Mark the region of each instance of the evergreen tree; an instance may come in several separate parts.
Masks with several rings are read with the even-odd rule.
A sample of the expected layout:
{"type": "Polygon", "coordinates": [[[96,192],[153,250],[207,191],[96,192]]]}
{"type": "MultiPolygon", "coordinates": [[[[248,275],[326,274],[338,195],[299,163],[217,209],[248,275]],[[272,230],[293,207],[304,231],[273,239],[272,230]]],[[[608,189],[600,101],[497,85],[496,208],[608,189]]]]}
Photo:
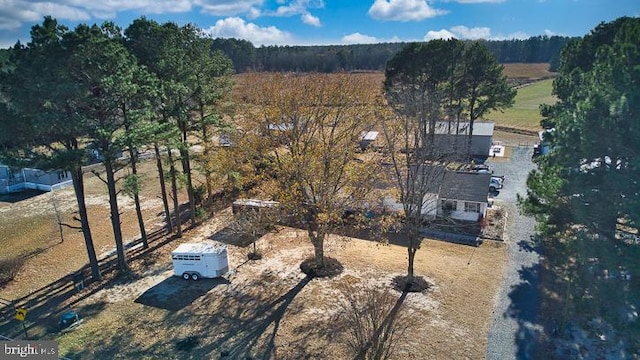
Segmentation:
{"type": "Polygon", "coordinates": [[[554,130],[546,138],[553,150],[539,160],[539,170],[532,173],[528,179],[529,195],[523,205],[526,210],[536,215],[548,231],[560,233],[578,224],[601,237],[611,240],[615,239],[617,224],[621,219],[636,228],[640,219],[639,203],[640,185],[637,180],[640,176],[640,144],[637,140],[640,135],[640,67],[640,18],[621,18],[613,22],[601,24],[585,37],[572,41],[562,52],[558,78],[554,82],[554,93],[559,99],[558,103],[544,108],[545,119],[543,125],[554,130]]]}

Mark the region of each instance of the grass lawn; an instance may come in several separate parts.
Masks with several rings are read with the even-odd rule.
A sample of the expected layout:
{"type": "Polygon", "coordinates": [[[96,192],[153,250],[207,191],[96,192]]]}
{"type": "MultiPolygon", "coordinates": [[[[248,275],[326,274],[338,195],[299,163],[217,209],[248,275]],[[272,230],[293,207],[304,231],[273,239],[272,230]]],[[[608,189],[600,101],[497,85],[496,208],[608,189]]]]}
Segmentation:
{"type": "Polygon", "coordinates": [[[514,106],[502,112],[497,111],[489,113],[485,118],[489,120],[495,121],[497,125],[512,128],[525,130],[538,131],[540,127],[539,121],[543,119],[539,113],[539,108],[540,104],[555,104],[556,98],[551,95],[553,79],[547,79],[519,88],[516,96],[514,106]]]}

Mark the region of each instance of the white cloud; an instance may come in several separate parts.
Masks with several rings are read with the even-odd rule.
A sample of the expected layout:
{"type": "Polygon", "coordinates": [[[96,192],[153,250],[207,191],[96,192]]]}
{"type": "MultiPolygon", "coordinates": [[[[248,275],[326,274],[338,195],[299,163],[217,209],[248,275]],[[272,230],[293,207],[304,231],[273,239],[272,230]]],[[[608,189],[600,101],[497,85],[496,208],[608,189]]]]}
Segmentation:
{"type": "Polygon", "coordinates": [[[26,22],[38,22],[46,15],[50,15],[58,19],[80,21],[87,20],[91,18],[89,13],[77,7],[50,2],[32,2],[20,0],[5,0],[0,2],[3,8],[0,11],[0,30],[7,30],[16,29],[26,22]]]}
{"type": "MultiPolygon", "coordinates": [[[[544,35],[551,37],[552,36],[569,36],[563,33],[558,33],[548,29],[545,29],[544,31],[544,35]]],[[[635,17],[636,17],[640,16],[640,15],[635,15],[635,17]]]]}
{"type": "Polygon", "coordinates": [[[158,14],[165,13],[186,12],[191,10],[192,6],[192,0],[179,0],[175,1],[169,0],[104,0],[100,1],[90,0],[66,0],[65,2],[74,7],[88,12],[94,17],[104,19],[111,19],[116,17],[118,12],[127,11],[136,11],[142,13],[158,14]]]}
{"type": "Polygon", "coordinates": [[[424,36],[424,40],[427,41],[435,39],[449,39],[454,38],[458,39],[475,40],[481,39],[492,40],[528,39],[529,35],[523,32],[516,32],[506,35],[491,35],[491,29],[487,27],[476,27],[470,28],[462,25],[458,25],[447,29],[443,29],[436,31],[430,31],[424,36]]]}
{"type": "Polygon", "coordinates": [[[491,37],[490,40],[510,40],[517,39],[522,40],[526,39],[530,37],[527,33],[519,31],[505,35],[499,34],[491,37]]]}
{"type": "Polygon", "coordinates": [[[490,35],[490,28],[486,27],[479,27],[469,28],[462,25],[458,25],[450,28],[451,32],[457,35],[456,37],[463,39],[469,39],[473,40],[482,39],[489,39],[490,35]]]}
{"type": "Polygon", "coordinates": [[[367,44],[376,43],[380,41],[375,37],[362,34],[358,32],[344,36],[342,39],[342,43],[347,44],[367,44]]]}
{"type": "Polygon", "coordinates": [[[404,22],[413,21],[418,21],[447,13],[447,11],[430,7],[426,0],[375,0],[367,13],[374,19],[386,21],[400,21],[404,22]]]}
{"type": "Polygon", "coordinates": [[[255,19],[261,16],[262,14],[260,9],[253,7],[252,7],[248,10],[247,15],[247,17],[250,19],[255,19]]]}
{"type": "Polygon", "coordinates": [[[286,1],[276,1],[280,5],[273,14],[275,16],[291,16],[300,14],[304,14],[308,13],[308,8],[324,8],[324,0],[293,0],[288,3],[288,5],[286,1]]]}
{"type": "Polygon", "coordinates": [[[218,20],[213,27],[208,28],[204,31],[214,37],[231,38],[238,38],[250,41],[256,46],[265,45],[270,45],[289,44],[292,40],[292,36],[287,32],[281,30],[273,26],[265,27],[261,27],[253,23],[248,23],[244,20],[238,17],[229,17],[229,18],[218,20]]]}
{"type": "Polygon", "coordinates": [[[213,15],[222,16],[231,16],[241,14],[248,14],[251,16],[257,15],[256,10],[263,4],[263,0],[192,0],[194,5],[201,6],[202,12],[213,15]]]}
{"type": "Polygon", "coordinates": [[[447,30],[443,29],[442,30],[436,31],[428,31],[424,38],[425,41],[428,41],[436,39],[449,39],[457,37],[451,32],[447,30]]]}
{"type": "Polygon", "coordinates": [[[312,15],[308,13],[304,14],[301,17],[302,22],[308,25],[319,27],[321,26],[321,22],[319,18],[312,15]]]}

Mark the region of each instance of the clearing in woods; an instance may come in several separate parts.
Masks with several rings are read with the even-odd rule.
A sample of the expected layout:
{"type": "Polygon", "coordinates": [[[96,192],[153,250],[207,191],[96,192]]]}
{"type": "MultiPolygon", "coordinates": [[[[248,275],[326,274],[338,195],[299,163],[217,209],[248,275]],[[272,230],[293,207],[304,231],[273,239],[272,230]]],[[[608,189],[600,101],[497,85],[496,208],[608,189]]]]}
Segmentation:
{"type": "MultiPolygon", "coordinates": [[[[2,297],[12,299],[36,299],[37,307],[31,309],[26,323],[32,338],[59,340],[62,355],[72,358],[97,358],[117,355],[122,357],[151,358],[217,357],[225,349],[245,348],[256,354],[266,350],[277,352],[279,358],[298,358],[300,354],[312,357],[340,357],[347,354],[340,337],[342,330],[334,322],[335,303],[348,285],[373,287],[401,295],[390,288],[391,279],[406,272],[406,249],[398,244],[383,245],[366,239],[349,239],[333,236],[328,243],[327,254],[341,260],[346,271],[337,278],[306,281],[298,268],[302,259],[311,254],[312,249],[304,233],[295,229],[285,228],[260,240],[265,257],[256,262],[246,262],[246,249],[230,244],[229,249],[234,275],[227,281],[214,280],[191,283],[171,276],[170,252],[182,241],[205,241],[225,226],[231,216],[228,208],[216,213],[204,224],[185,233],[184,239],[171,241],[165,237],[153,243],[158,247],[133,260],[131,273],[117,277],[112,273],[107,274],[104,281],[76,294],[69,283],[55,282],[82,267],[87,262],[83,239],[77,227],[73,190],[68,188],[54,193],[42,194],[20,201],[4,198],[0,199],[0,221],[2,258],[22,258],[25,262],[13,281],[1,286],[2,297]],[[86,318],[83,325],[75,331],[61,335],[54,331],[60,312],[71,306],[86,318]],[[54,209],[58,210],[64,224],[62,241],[54,209]],[[60,286],[44,292],[48,285],[60,286]],[[51,301],[57,296],[62,297],[59,302],[51,301]]],[[[407,295],[403,307],[422,320],[398,352],[399,358],[417,357],[438,358],[483,358],[485,353],[487,332],[496,291],[500,283],[505,263],[505,248],[502,242],[486,242],[478,248],[451,244],[427,239],[417,254],[415,272],[427,278],[433,286],[425,293],[407,295]]],[[[91,226],[97,253],[103,258],[114,249],[105,185],[92,174],[86,174],[87,201],[91,226]]],[[[157,176],[153,160],[141,163],[141,173],[145,174],[142,194],[143,210],[149,232],[161,230],[163,221],[157,176]]],[[[129,198],[121,195],[122,228],[126,241],[135,240],[139,236],[134,208],[129,198]]],[[[20,336],[20,329],[14,321],[0,329],[2,334],[20,336]]],[[[366,75],[383,79],[383,73],[366,75]]],[[[184,193],[179,201],[187,200],[184,193]]]]}

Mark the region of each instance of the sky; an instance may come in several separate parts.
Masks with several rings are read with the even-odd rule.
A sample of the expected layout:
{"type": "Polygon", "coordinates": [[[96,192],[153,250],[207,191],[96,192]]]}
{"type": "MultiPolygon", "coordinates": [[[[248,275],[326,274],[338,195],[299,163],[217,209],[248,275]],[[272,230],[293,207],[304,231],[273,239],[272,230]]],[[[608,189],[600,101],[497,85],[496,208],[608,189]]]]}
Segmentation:
{"type": "Polygon", "coordinates": [[[436,38],[477,39],[499,40],[506,39],[521,39],[539,35],[583,36],[600,23],[611,21],[622,16],[640,17],[640,0],[53,0],[49,1],[29,0],[0,0],[0,48],[12,47],[18,40],[24,43],[29,42],[29,31],[32,26],[41,23],[44,16],[50,15],[71,29],[81,23],[90,24],[112,21],[125,29],[134,19],[144,16],[162,23],[171,21],[181,25],[192,23],[214,37],[239,38],[251,41],[255,46],[272,45],[326,45],[430,40],[436,38]]]}

